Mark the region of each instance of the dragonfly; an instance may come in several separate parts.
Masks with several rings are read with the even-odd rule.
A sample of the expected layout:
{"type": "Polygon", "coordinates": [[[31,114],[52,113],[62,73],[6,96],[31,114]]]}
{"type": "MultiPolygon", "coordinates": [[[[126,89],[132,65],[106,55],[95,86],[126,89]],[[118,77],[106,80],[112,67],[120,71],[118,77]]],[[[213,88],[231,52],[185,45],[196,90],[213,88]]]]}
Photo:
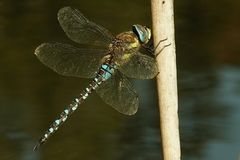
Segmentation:
{"type": "Polygon", "coordinates": [[[66,120],[87,98],[94,90],[100,96],[105,103],[111,106],[119,112],[126,115],[132,115],[136,113],[138,109],[139,103],[138,95],[128,78],[143,79],[153,79],[158,73],[158,69],[156,61],[154,57],[140,52],[140,48],[145,46],[151,40],[151,30],[145,26],[137,24],[133,25],[130,31],[123,32],[115,36],[105,28],[87,19],[79,10],[69,7],[64,7],[58,11],[58,20],[62,28],[68,37],[73,41],[82,46],[80,47],[76,47],[72,45],[60,43],[44,43],[37,47],[35,51],[35,54],[42,63],[59,74],[65,76],[70,76],[84,78],[93,78],[90,83],[66,108],[55,121],[51,124],[49,128],[39,140],[35,146],[34,150],[38,149],[41,145],[45,143],[48,139],[66,120]]]}

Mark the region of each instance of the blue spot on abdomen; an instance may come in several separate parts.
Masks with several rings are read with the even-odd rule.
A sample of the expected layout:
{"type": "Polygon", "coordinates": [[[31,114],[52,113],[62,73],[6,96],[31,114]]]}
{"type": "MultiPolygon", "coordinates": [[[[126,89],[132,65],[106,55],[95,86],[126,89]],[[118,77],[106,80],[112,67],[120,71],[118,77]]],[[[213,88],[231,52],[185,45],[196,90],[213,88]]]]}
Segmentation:
{"type": "Polygon", "coordinates": [[[114,68],[110,68],[110,66],[106,64],[103,64],[101,67],[103,71],[104,69],[104,73],[100,76],[102,76],[103,80],[105,80],[109,79],[114,72],[114,68]]]}

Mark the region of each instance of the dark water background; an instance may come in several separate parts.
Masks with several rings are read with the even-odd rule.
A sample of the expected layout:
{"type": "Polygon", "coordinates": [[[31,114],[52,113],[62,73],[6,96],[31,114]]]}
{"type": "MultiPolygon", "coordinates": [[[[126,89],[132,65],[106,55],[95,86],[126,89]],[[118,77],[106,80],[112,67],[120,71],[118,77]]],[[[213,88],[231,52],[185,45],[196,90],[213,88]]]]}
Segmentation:
{"type": "MultiPolygon", "coordinates": [[[[151,26],[150,2],[142,0],[105,0],[97,1],[69,0],[53,1],[43,0],[0,0],[0,160],[80,160],[157,160],[161,159],[159,132],[159,119],[157,103],[155,81],[135,81],[134,85],[139,93],[141,102],[139,110],[135,116],[128,117],[120,114],[107,105],[95,94],[91,96],[56,134],[37,152],[33,152],[32,149],[35,143],[52,121],[77,94],[85,87],[89,80],[76,78],[64,77],[58,75],[40,63],[33,53],[35,48],[42,42],[54,41],[72,43],[65,35],[57,22],[56,13],[62,6],[72,6],[78,8],[91,20],[106,27],[115,34],[130,29],[132,24],[138,23],[151,26]]],[[[223,1],[209,1],[205,0],[191,1],[184,0],[175,2],[176,39],[178,72],[180,125],[182,153],[182,160],[240,160],[240,155],[240,26],[240,1],[235,0],[223,1]]]]}

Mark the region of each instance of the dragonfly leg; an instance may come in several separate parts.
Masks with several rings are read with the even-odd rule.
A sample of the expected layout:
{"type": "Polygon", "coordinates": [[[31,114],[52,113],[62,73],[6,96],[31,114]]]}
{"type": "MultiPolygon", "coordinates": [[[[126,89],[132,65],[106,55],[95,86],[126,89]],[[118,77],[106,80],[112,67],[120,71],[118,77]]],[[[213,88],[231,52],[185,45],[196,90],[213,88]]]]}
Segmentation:
{"type": "Polygon", "coordinates": [[[167,47],[171,45],[171,43],[164,45],[156,55],[155,53],[155,57],[156,57],[167,47]]]}
{"type": "Polygon", "coordinates": [[[168,38],[166,38],[161,40],[160,40],[156,46],[153,50],[155,51],[159,46],[161,43],[168,40],[168,38]]]}
{"type": "Polygon", "coordinates": [[[162,42],[163,44],[163,42],[168,40],[168,38],[166,38],[161,40],[160,40],[154,48],[153,43],[153,41],[151,41],[151,43],[147,45],[143,45],[143,48],[147,50],[147,51],[156,57],[157,57],[164,48],[170,45],[172,44],[164,45],[162,49],[160,49],[160,51],[156,54],[154,55],[154,53],[158,47],[159,47],[162,42]]]}

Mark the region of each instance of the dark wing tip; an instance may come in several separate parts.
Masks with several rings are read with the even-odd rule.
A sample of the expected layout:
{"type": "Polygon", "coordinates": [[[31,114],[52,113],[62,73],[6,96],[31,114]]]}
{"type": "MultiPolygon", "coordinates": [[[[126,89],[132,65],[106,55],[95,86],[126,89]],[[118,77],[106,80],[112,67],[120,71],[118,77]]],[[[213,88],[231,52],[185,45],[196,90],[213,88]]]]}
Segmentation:
{"type": "Polygon", "coordinates": [[[75,9],[69,6],[65,6],[67,7],[64,7],[60,9],[59,10],[57,16],[59,21],[61,21],[61,18],[62,20],[64,16],[65,18],[66,14],[66,13],[70,13],[74,11],[75,9]]]}
{"type": "Polygon", "coordinates": [[[135,115],[138,110],[138,108],[134,109],[136,110],[132,110],[123,114],[130,116],[135,115]]]}
{"type": "Polygon", "coordinates": [[[136,113],[138,110],[139,103],[138,94],[136,98],[132,103],[134,104],[131,104],[135,107],[131,107],[131,111],[130,109],[126,114],[130,116],[136,114],[136,113]]]}
{"type": "Polygon", "coordinates": [[[37,56],[39,56],[40,55],[42,50],[45,48],[47,48],[45,47],[49,45],[49,43],[42,43],[42,44],[38,46],[35,50],[34,54],[37,56]]]}
{"type": "Polygon", "coordinates": [[[125,115],[130,116],[135,115],[138,110],[139,104],[139,100],[137,92],[136,94],[135,92],[136,96],[134,99],[132,99],[131,103],[130,103],[122,108],[121,106],[121,109],[117,107],[114,107],[117,111],[125,115]]]}
{"type": "Polygon", "coordinates": [[[69,6],[66,6],[64,7],[60,9],[59,8],[58,15],[65,12],[67,10],[72,10],[73,8],[69,6]]]}

